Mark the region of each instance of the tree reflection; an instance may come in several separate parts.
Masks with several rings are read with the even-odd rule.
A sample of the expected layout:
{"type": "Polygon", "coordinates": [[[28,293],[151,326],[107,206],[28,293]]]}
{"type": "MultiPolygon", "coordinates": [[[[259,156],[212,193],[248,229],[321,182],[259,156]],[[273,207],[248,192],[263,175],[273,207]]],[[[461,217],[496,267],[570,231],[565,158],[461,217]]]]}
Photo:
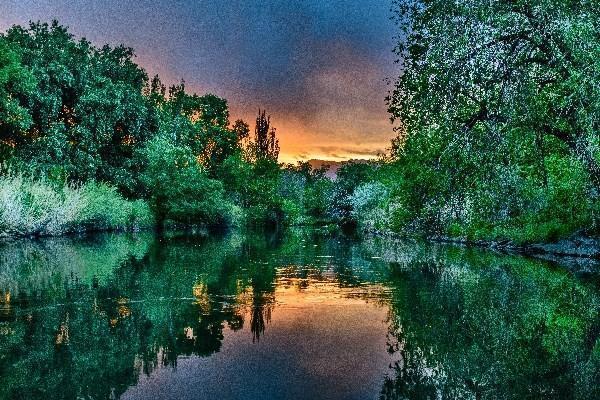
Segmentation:
{"type": "MultiPolygon", "coordinates": [[[[264,334],[274,303],[275,266],[264,261],[282,242],[258,234],[245,235],[235,234],[211,238],[177,237],[156,239],[152,236],[108,235],[93,239],[55,240],[13,243],[0,250],[0,257],[5,260],[0,269],[0,374],[3,383],[0,387],[0,398],[117,398],[143,374],[164,366],[176,367],[179,356],[210,356],[221,349],[225,327],[235,330],[243,329],[246,311],[250,310],[250,331],[256,341],[264,334]],[[249,292],[251,301],[245,302],[249,292]]],[[[284,247],[278,251],[295,251],[284,247]]]]}
{"type": "Polygon", "coordinates": [[[315,280],[323,287],[358,288],[348,296],[371,296],[363,282],[386,282],[391,291],[390,301],[388,347],[398,361],[382,388],[381,399],[416,398],[599,398],[600,366],[600,303],[597,287],[577,279],[565,271],[523,258],[449,248],[367,241],[361,244],[300,233],[277,239],[254,233],[232,234],[221,237],[205,238],[183,237],[164,238],[130,235],[97,236],[94,240],[82,239],[12,243],[0,249],[0,389],[0,398],[14,399],[45,398],[117,398],[143,375],[164,367],[175,368],[181,356],[205,357],[220,351],[227,329],[238,331],[246,328],[256,343],[268,333],[272,313],[276,313],[276,289],[303,292],[310,291],[315,280]]]}
{"type": "Polygon", "coordinates": [[[253,300],[251,310],[251,330],[253,337],[253,342],[260,341],[260,336],[264,334],[266,325],[270,322],[274,303],[274,295],[271,293],[261,293],[259,292],[253,296],[253,300]]]}
{"type": "MultiPolygon", "coordinates": [[[[565,271],[540,262],[512,256],[497,256],[492,253],[436,247],[419,257],[420,262],[407,258],[403,249],[398,249],[394,295],[391,304],[390,317],[389,350],[397,355],[394,376],[386,379],[381,394],[382,399],[428,398],[461,399],[520,399],[524,398],[589,399],[600,398],[600,344],[598,332],[600,300],[594,285],[580,281],[565,271]]],[[[394,258],[386,244],[389,259],[394,258]]]]}

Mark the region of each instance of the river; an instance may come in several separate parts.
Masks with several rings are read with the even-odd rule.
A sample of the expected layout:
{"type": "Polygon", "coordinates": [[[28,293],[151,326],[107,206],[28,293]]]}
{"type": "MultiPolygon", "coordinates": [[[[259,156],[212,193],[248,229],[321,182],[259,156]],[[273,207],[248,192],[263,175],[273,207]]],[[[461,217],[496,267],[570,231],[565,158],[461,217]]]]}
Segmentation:
{"type": "Polygon", "coordinates": [[[0,245],[0,399],[489,399],[600,399],[600,281],[594,269],[568,268],[545,261],[487,251],[377,238],[353,239],[308,229],[292,229],[283,233],[235,232],[209,237],[170,234],[162,238],[148,233],[12,241],[0,245]]]}

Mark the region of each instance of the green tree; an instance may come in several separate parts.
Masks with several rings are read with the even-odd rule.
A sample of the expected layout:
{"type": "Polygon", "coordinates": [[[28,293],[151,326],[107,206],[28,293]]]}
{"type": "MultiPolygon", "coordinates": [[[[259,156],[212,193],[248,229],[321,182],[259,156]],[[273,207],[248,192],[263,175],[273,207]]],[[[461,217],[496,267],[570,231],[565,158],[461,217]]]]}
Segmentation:
{"type": "Polygon", "coordinates": [[[260,109],[256,121],[253,148],[254,158],[259,159],[263,158],[272,160],[276,162],[280,151],[278,139],[276,137],[276,129],[271,126],[270,116],[266,116],[266,112],[264,109],[261,113],[260,109]]]}
{"type": "MultiPolygon", "coordinates": [[[[390,112],[400,125],[398,137],[392,143],[393,154],[402,167],[399,179],[404,185],[403,207],[421,223],[439,231],[452,220],[473,221],[477,219],[494,223],[536,214],[542,215],[552,207],[560,214],[559,205],[549,203],[564,186],[551,184],[552,162],[581,163],[595,192],[590,190],[579,213],[583,213],[600,188],[600,170],[598,166],[599,98],[600,61],[599,11],[593,1],[497,1],[469,0],[454,2],[435,0],[395,1],[400,34],[397,49],[401,74],[389,99],[390,112]]],[[[574,180],[569,191],[580,193],[579,180],[574,180]]]]}
{"type": "Polygon", "coordinates": [[[22,107],[26,107],[32,121],[13,133],[12,141],[15,146],[15,155],[25,162],[43,172],[54,175],[68,176],[71,180],[84,181],[91,179],[104,180],[118,185],[125,193],[133,194],[135,177],[130,169],[133,153],[149,136],[150,105],[142,92],[147,83],[147,73],[133,62],[133,50],[121,46],[96,48],[84,39],[76,41],[66,28],[55,21],[51,24],[32,23],[27,29],[16,25],[7,31],[4,40],[21,55],[22,64],[33,77],[35,88],[29,86],[26,92],[15,89],[22,107]]]}
{"type": "MultiPolygon", "coordinates": [[[[402,38],[397,48],[401,62],[402,74],[390,100],[391,113],[402,122],[405,135],[424,135],[429,129],[446,131],[451,137],[448,146],[463,146],[468,152],[474,139],[485,140],[484,150],[494,149],[510,130],[518,130],[534,141],[541,135],[550,136],[565,144],[586,166],[596,188],[600,188],[600,171],[597,160],[599,126],[597,116],[599,111],[600,47],[599,25],[600,12],[593,1],[581,0],[568,1],[554,0],[539,2],[527,0],[490,2],[481,0],[453,2],[430,0],[396,1],[402,38]]],[[[538,151],[542,152],[543,141],[537,140],[538,151]]]]}
{"type": "Polygon", "coordinates": [[[175,85],[170,88],[168,100],[164,107],[166,115],[166,120],[163,124],[163,131],[169,132],[177,142],[189,147],[210,174],[215,177],[220,165],[229,157],[234,155],[240,151],[238,132],[234,129],[229,129],[229,112],[226,100],[211,94],[201,96],[194,94],[185,93],[185,82],[182,81],[179,85],[175,85]]]}
{"type": "Polygon", "coordinates": [[[232,207],[224,198],[224,191],[222,183],[207,176],[189,147],[175,144],[170,139],[163,136],[157,136],[151,140],[141,152],[146,161],[146,166],[141,178],[145,186],[159,225],[162,226],[167,219],[186,224],[199,224],[218,225],[230,223],[232,207]]]}
{"type": "Polygon", "coordinates": [[[18,48],[7,41],[4,37],[0,36],[0,147],[0,162],[4,161],[9,157],[23,132],[27,131],[33,123],[31,115],[27,108],[24,100],[27,93],[33,90],[36,83],[30,72],[22,65],[21,56],[18,48]]]}

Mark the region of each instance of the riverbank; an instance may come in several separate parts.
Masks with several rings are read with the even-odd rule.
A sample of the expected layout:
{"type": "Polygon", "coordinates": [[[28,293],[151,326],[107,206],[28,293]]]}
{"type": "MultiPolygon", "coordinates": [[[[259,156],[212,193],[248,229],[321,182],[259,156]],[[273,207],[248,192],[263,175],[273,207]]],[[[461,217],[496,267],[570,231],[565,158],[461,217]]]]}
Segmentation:
{"type": "Polygon", "coordinates": [[[431,241],[442,242],[495,249],[528,254],[533,255],[551,255],[567,257],[573,257],[595,259],[600,259],[600,239],[582,236],[576,236],[554,242],[542,243],[537,243],[525,245],[518,245],[508,240],[494,241],[488,241],[482,240],[472,241],[464,239],[439,236],[435,236],[426,238],[431,241]]]}
{"type": "Polygon", "coordinates": [[[370,230],[363,232],[369,235],[387,237],[395,240],[420,239],[430,242],[439,243],[463,247],[487,249],[508,254],[516,254],[551,261],[581,272],[595,270],[600,267],[600,238],[590,237],[580,233],[575,234],[568,238],[552,242],[520,245],[508,240],[491,241],[481,240],[470,240],[445,236],[428,236],[404,235],[389,231],[370,230]]]}
{"type": "Polygon", "coordinates": [[[64,234],[103,231],[133,231],[155,226],[155,219],[149,206],[144,200],[127,200],[112,186],[91,181],[79,186],[33,179],[22,175],[9,175],[0,177],[0,238],[18,237],[59,236],[64,234]]]}

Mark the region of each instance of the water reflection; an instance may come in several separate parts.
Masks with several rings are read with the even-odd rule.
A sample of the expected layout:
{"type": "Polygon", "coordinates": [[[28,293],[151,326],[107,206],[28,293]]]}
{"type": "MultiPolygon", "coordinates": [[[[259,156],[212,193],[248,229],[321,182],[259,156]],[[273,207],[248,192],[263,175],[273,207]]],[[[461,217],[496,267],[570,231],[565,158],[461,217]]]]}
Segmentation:
{"type": "Polygon", "coordinates": [[[376,398],[387,399],[416,398],[600,398],[600,300],[597,281],[580,279],[571,273],[544,262],[486,252],[377,239],[358,242],[301,229],[284,234],[234,233],[212,238],[185,237],[157,238],[149,234],[125,235],[100,235],[89,238],[12,242],[0,246],[0,398],[376,398]]]}
{"type": "Polygon", "coordinates": [[[401,357],[395,366],[397,376],[386,380],[382,394],[382,399],[412,398],[521,399],[525,398],[556,399],[600,399],[600,306],[597,281],[582,281],[562,267],[516,256],[500,255],[490,252],[460,249],[444,246],[429,246],[414,253],[406,252],[406,243],[386,243],[385,250],[374,241],[369,245],[381,251],[387,261],[395,265],[394,294],[391,302],[390,349],[401,357]]]}
{"type": "MultiPolygon", "coordinates": [[[[319,298],[342,299],[353,294],[352,288],[337,283],[337,276],[344,277],[340,282],[358,274],[348,267],[336,272],[337,265],[346,265],[347,245],[306,232],[298,232],[287,237],[236,233],[218,238],[173,237],[157,239],[150,235],[103,235],[88,239],[65,239],[7,243],[1,249],[0,287],[2,291],[0,359],[0,398],[95,398],[118,397],[145,375],[149,376],[162,367],[177,368],[185,357],[206,357],[221,352],[225,336],[238,331],[246,332],[253,342],[263,342],[275,308],[279,306],[282,316],[302,304],[309,304],[319,298]],[[302,293],[310,293],[311,298],[302,299],[302,293]],[[335,258],[320,258],[334,254],[335,258]]],[[[314,324],[325,325],[329,322],[321,319],[314,324]]],[[[366,311],[356,307],[357,314],[366,311]]],[[[303,341],[300,334],[295,340],[303,341]]]]}

